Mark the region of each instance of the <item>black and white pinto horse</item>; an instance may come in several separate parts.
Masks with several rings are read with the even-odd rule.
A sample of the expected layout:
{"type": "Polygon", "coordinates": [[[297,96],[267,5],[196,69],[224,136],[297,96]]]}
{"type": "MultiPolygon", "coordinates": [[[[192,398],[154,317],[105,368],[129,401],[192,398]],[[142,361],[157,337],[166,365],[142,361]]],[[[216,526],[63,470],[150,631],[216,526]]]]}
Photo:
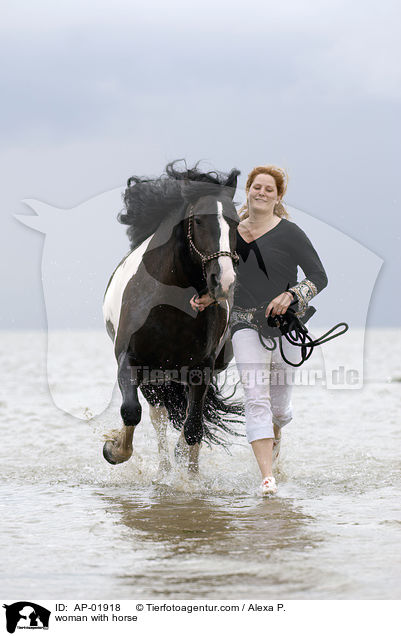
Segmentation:
{"type": "Polygon", "coordinates": [[[237,213],[233,201],[239,170],[232,170],[227,176],[217,172],[202,173],[196,168],[177,171],[174,161],[166,167],[166,174],[157,179],[129,178],[124,198],[126,213],[119,216],[119,221],[127,225],[132,250],[113,273],[105,293],[103,310],[108,332],[113,341],[118,367],[118,381],[122,396],[121,414],[124,426],[106,436],[103,452],[105,459],[112,464],[126,462],[131,456],[134,430],[141,418],[141,407],[138,397],[139,387],[149,404],[150,417],[157,434],[161,471],[171,469],[167,446],[166,427],[169,419],[181,432],[175,451],[176,459],[188,462],[188,469],[193,472],[198,471],[198,454],[201,441],[225,443],[218,431],[230,431],[230,425],[241,412],[242,408],[223,399],[217,388],[216,377],[218,372],[226,368],[232,356],[231,341],[226,337],[235,281],[237,213]],[[207,291],[216,301],[202,312],[195,312],[190,305],[190,299],[207,291]]]}

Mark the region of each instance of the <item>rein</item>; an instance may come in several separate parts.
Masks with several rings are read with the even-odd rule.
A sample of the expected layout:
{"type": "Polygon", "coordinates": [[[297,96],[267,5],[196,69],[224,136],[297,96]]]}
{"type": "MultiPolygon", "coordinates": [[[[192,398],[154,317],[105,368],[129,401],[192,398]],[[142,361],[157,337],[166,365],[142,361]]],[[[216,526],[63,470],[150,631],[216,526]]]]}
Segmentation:
{"type": "Polygon", "coordinates": [[[204,278],[206,279],[206,264],[210,261],[218,258],[221,256],[228,256],[232,259],[233,263],[238,264],[239,260],[239,256],[236,252],[222,251],[218,251],[211,254],[203,254],[196,246],[193,240],[193,206],[191,205],[189,210],[188,221],[188,227],[187,236],[190,248],[193,251],[198,255],[201,260],[202,266],[202,270],[204,278]]]}

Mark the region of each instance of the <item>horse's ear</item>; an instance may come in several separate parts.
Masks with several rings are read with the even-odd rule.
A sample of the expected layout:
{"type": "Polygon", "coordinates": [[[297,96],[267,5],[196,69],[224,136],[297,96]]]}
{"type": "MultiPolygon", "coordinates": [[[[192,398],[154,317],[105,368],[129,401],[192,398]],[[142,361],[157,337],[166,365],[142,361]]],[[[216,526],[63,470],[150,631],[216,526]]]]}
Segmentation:
{"type": "Polygon", "coordinates": [[[240,176],[240,171],[236,169],[233,169],[229,174],[225,183],[225,187],[230,188],[232,192],[231,194],[231,198],[235,198],[234,197],[237,186],[237,182],[239,174],[240,176]]]}

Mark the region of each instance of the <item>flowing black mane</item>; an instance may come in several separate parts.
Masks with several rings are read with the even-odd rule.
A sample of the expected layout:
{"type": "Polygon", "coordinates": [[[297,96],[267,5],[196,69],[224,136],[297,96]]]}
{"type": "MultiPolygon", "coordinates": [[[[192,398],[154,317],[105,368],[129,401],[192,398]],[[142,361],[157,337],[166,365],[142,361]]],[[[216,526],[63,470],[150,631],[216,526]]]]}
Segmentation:
{"type": "Polygon", "coordinates": [[[233,169],[228,175],[217,171],[201,172],[198,168],[198,163],[192,168],[186,168],[180,172],[175,166],[179,162],[175,161],[167,164],[164,174],[157,178],[132,176],[128,179],[124,197],[124,202],[126,213],[121,212],[118,216],[118,220],[123,224],[128,225],[127,234],[129,238],[131,249],[134,249],[147,238],[156,231],[162,221],[171,214],[180,209],[184,212],[186,205],[195,201],[202,196],[210,195],[219,196],[224,194],[232,199],[235,192],[239,170],[233,169]]]}

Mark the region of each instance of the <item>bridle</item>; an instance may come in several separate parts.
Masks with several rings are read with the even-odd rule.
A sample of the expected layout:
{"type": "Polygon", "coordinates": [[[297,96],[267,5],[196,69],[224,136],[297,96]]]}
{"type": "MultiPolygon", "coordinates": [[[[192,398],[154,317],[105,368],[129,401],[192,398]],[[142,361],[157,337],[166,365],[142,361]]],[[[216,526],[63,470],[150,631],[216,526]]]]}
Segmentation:
{"type": "Polygon", "coordinates": [[[206,264],[210,261],[218,258],[221,256],[229,256],[232,260],[234,264],[238,264],[239,260],[238,254],[234,251],[218,251],[211,254],[203,254],[196,246],[193,240],[193,205],[191,205],[189,209],[188,218],[188,227],[187,236],[190,248],[193,251],[198,255],[201,260],[202,265],[202,269],[205,280],[206,278],[206,264]]]}

